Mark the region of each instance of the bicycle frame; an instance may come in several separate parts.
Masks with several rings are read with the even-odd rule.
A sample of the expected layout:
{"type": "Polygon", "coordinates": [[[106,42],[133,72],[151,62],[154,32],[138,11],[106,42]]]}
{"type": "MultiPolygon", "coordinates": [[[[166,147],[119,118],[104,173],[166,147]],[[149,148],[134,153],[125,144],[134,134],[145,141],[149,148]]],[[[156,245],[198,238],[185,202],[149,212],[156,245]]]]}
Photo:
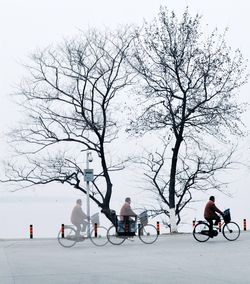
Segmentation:
{"type": "MultiPolygon", "coordinates": [[[[217,225],[213,224],[213,229],[216,229],[218,233],[221,232],[222,232],[223,228],[224,227],[228,225],[228,224],[232,222],[226,222],[223,220],[217,225]]],[[[209,225],[209,224],[207,221],[206,223],[209,225]]]]}

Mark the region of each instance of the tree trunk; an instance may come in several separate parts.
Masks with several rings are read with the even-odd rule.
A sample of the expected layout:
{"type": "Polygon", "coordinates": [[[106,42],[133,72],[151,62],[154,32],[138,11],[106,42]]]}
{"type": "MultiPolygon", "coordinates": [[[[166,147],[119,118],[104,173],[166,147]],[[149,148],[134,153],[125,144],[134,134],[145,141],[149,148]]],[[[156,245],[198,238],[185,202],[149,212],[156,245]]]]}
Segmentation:
{"type": "Polygon", "coordinates": [[[175,208],[170,208],[170,232],[172,233],[176,233],[178,232],[177,227],[177,223],[175,211],[175,208]]]}
{"type": "Polygon", "coordinates": [[[180,147],[182,139],[178,138],[177,139],[175,145],[174,149],[173,147],[173,152],[171,168],[170,176],[169,193],[169,199],[170,219],[171,233],[173,233],[177,232],[177,227],[175,199],[175,188],[176,170],[177,166],[178,154],[180,147]]]}

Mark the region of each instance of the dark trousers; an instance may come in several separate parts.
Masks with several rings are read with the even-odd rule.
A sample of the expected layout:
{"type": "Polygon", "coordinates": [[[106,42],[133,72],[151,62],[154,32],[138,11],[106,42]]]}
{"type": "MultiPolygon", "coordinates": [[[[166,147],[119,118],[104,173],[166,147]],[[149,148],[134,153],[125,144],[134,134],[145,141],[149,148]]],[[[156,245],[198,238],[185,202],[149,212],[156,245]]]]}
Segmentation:
{"type": "Polygon", "coordinates": [[[213,220],[215,220],[214,225],[218,225],[220,221],[221,221],[220,216],[216,215],[214,217],[210,218],[204,218],[208,221],[209,225],[209,231],[212,235],[213,233],[213,220]]]}

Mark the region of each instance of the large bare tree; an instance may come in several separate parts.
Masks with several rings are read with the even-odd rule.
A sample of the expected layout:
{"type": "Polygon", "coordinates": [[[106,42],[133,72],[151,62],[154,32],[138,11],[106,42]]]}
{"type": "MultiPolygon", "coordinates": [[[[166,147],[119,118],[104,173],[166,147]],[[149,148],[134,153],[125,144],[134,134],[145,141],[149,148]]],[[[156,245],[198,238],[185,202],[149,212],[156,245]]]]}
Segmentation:
{"type": "MultiPolygon", "coordinates": [[[[167,169],[164,174],[166,182],[163,186],[168,188],[168,194],[164,196],[166,203],[169,207],[170,223],[172,232],[177,231],[177,217],[182,207],[188,200],[188,196],[182,194],[189,191],[190,187],[200,172],[211,173],[218,168],[225,167],[230,164],[231,150],[224,158],[224,162],[213,154],[211,149],[216,149],[216,139],[223,143],[228,144],[227,135],[242,135],[242,128],[241,115],[244,110],[243,106],[238,99],[239,89],[246,81],[246,64],[239,50],[232,52],[225,40],[225,34],[220,35],[216,30],[207,37],[201,33],[200,16],[192,18],[189,14],[188,9],[184,12],[182,19],[178,20],[174,12],[169,13],[165,7],[161,7],[159,15],[152,23],[145,23],[145,27],[137,33],[137,38],[134,49],[134,60],[130,63],[140,76],[143,88],[141,92],[143,103],[140,103],[140,113],[134,122],[134,126],[137,132],[144,133],[148,131],[164,129],[169,131],[171,138],[171,150],[168,154],[169,161],[167,169]],[[191,161],[195,163],[191,168],[190,164],[191,161]]],[[[151,180],[157,188],[154,176],[150,176],[151,180]]],[[[158,160],[163,162],[161,155],[158,160]]]]}
{"type": "Polygon", "coordinates": [[[19,186],[24,187],[55,182],[66,183],[85,193],[83,156],[82,152],[92,151],[95,157],[95,177],[93,183],[94,187],[90,194],[90,198],[99,206],[109,219],[113,222],[112,211],[109,206],[112,190],[111,171],[119,169],[121,165],[113,164],[108,154],[108,145],[117,138],[118,128],[116,95],[122,95],[120,91],[131,83],[129,74],[124,67],[123,62],[131,40],[127,31],[99,33],[96,29],[81,33],[77,38],[66,41],[55,47],[51,47],[41,52],[36,52],[31,58],[32,62],[27,68],[30,74],[22,83],[17,94],[17,98],[24,110],[24,115],[28,116],[18,128],[12,131],[10,136],[18,156],[6,165],[6,182],[17,182],[19,186]]]}
{"type": "MultiPolygon", "coordinates": [[[[196,201],[195,197],[195,191],[201,191],[203,192],[216,189],[225,193],[228,194],[223,190],[228,183],[223,179],[221,177],[225,170],[233,170],[237,164],[233,158],[235,148],[220,150],[207,148],[205,149],[203,145],[199,151],[190,151],[190,148],[183,156],[183,153],[178,155],[178,165],[175,178],[175,198],[176,202],[175,208],[176,222],[177,226],[181,223],[183,210],[190,206],[191,201],[196,201]]],[[[171,225],[168,220],[170,219],[169,187],[170,181],[166,173],[169,171],[171,159],[171,140],[166,139],[162,144],[158,145],[158,149],[144,152],[141,156],[135,159],[136,163],[140,164],[141,171],[143,170],[145,179],[143,183],[143,188],[153,194],[153,199],[157,201],[155,204],[152,204],[148,210],[152,216],[162,215],[165,225],[171,229],[171,225]]]]}

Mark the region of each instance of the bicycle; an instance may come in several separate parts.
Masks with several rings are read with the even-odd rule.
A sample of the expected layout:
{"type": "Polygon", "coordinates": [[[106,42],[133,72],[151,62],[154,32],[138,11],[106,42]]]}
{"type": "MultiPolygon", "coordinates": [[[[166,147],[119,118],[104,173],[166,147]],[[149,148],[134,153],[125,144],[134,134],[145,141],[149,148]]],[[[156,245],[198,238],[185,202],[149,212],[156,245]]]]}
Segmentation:
{"type": "Polygon", "coordinates": [[[158,238],[158,232],[155,226],[151,224],[148,224],[148,216],[146,211],[144,211],[138,216],[139,222],[137,226],[137,218],[132,216],[119,216],[123,219],[122,221],[118,221],[117,215],[116,218],[116,224],[111,226],[108,230],[107,233],[107,238],[110,243],[114,245],[120,245],[126,241],[124,240],[130,239],[136,236],[136,232],[141,241],[146,244],[151,244],[155,242],[158,238]]]}
{"type": "Polygon", "coordinates": [[[97,246],[103,246],[107,244],[108,243],[107,234],[107,229],[104,227],[99,225],[99,217],[98,213],[91,216],[91,223],[93,227],[90,231],[90,232],[89,236],[78,235],[78,237],[76,234],[77,230],[75,226],[73,225],[62,225],[62,226],[58,234],[58,235],[57,239],[60,245],[66,248],[68,248],[73,247],[76,243],[81,242],[82,242],[86,239],[90,239],[93,244],[97,246]]]}
{"type": "MultiPolygon", "coordinates": [[[[218,235],[218,231],[222,230],[221,231],[223,235],[227,240],[232,241],[237,240],[240,235],[240,228],[238,224],[236,223],[231,221],[230,209],[228,209],[223,212],[223,221],[220,226],[213,226],[213,237],[215,237],[218,235]]],[[[209,234],[209,224],[207,221],[201,220],[194,226],[193,233],[193,237],[199,242],[205,242],[211,237],[209,234]]]]}

